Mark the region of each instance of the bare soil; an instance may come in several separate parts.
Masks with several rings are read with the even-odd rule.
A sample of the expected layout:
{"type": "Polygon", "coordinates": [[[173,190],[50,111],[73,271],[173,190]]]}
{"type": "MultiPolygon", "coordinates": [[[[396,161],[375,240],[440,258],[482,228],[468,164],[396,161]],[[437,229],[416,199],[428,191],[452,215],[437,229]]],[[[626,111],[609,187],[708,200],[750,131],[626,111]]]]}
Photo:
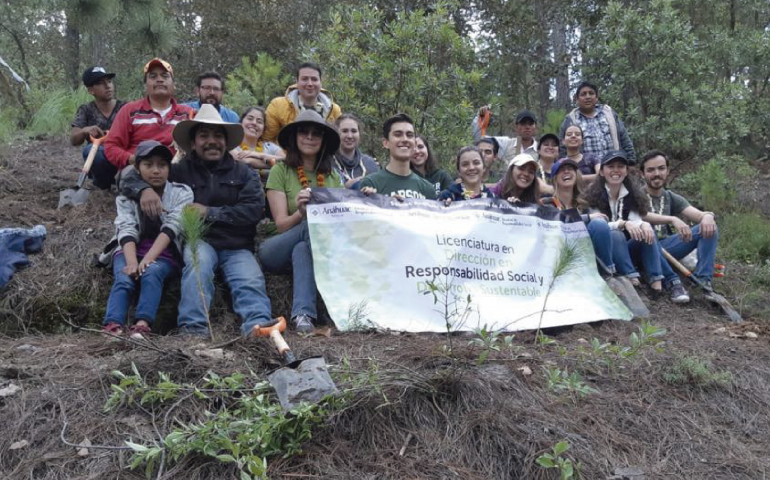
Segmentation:
{"type": "MultiPolygon", "coordinates": [[[[562,439],[571,443],[566,456],[582,465],[583,479],[644,478],[760,479],[770,474],[770,323],[761,315],[744,310],[745,323],[733,324],[691,288],[692,304],[678,307],[664,299],[651,303],[650,323],[666,329],[662,345],[644,348],[629,361],[591,352],[591,339],[627,346],[641,323],[609,321],[550,332],[556,343],[540,345],[532,332],[517,333],[510,349],[502,345],[478,366],[481,349],[468,343],[470,336],[331,331],[330,336],[286,336],[299,358],[323,354],[340,389],[347,391],[343,405],[332,409],[299,456],[268,458],[270,478],[391,478],[536,479],[559,478],[536,464],[536,459],[562,439]],[[731,380],[714,385],[695,378],[679,383],[667,382],[667,374],[687,356],[710,362],[714,372],[729,372],[731,380]],[[555,368],[579,373],[586,385],[598,391],[585,396],[549,389],[546,372],[555,368]],[[355,383],[363,375],[370,379],[364,389],[355,383]]],[[[18,272],[0,298],[0,386],[0,477],[12,479],[70,479],[145,478],[143,469],[128,470],[131,452],[102,447],[124,447],[126,441],[151,445],[182,423],[204,419],[204,405],[179,400],[145,407],[131,405],[106,413],[102,410],[116,380],[111,370],[129,372],[132,362],[149,381],[155,381],[160,370],[176,381],[199,385],[209,370],[222,376],[237,372],[253,372],[259,380],[280,361],[265,341],[236,341],[223,347],[232,356],[216,360],[199,356],[200,340],[158,335],[143,344],[107,340],[97,333],[71,328],[99,324],[111,280],[109,273],[89,267],[89,258],[111,237],[115,194],[94,191],[85,207],[57,211],[58,192],[74,183],[80,164],[79,150],[65,145],[62,140],[39,140],[18,144],[0,153],[0,227],[45,224],[49,233],[43,253],[32,256],[30,268],[18,272]],[[79,455],[79,446],[86,438],[93,446],[79,455]]],[[[237,478],[234,466],[201,456],[165,462],[163,473],[152,478],[179,479],[237,478]]],[[[236,320],[220,298],[214,311],[217,343],[237,337],[236,320]]],[[[288,311],[289,283],[279,276],[268,279],[276,314],[288,311]]]]}

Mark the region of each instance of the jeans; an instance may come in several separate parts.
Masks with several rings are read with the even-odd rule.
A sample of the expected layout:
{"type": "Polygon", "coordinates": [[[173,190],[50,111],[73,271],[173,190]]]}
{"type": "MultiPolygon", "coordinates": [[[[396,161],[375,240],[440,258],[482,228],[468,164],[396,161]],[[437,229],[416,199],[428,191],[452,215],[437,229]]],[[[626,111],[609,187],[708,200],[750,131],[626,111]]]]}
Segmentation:
{"type": "Polygon", "coordinates": [[[317,318],[317,290],[314,275],[311,247],[307,223],[304,221],[289,230],[265,240],[259,248],[259,258],[266,271],[273,273],[285,273],[293,270],[293,292],[292,319],[298,315],[307,315],[315,319],[317,318]]]}
{"type": "Polygon", "coordinates": [[[157,259],[155,263],[149,265],[137,281],[122,272],[127,263],[124,254],[117,254],[113,260],[114,281],[110,294],[103,323],[105,325],[113,321],[121,325],[125,324],[127,315],[131,300],[137,285],[140,284],[140,292],[135,315],[135,320],[144,320],[153,325],[161,298],[164,281],[176,271],[176,267],[170,262],[162,258],[157,259]]]}
{"type": "Polygon", "coordinates": [[[616,266],[619,273],[629,278],[636,278],[640,277],[632,259],[634,259],[641,263],[646,274],[649,284],[664,279],[664,272],[662,272],[660,259],[661,255],[657,241],[650,245],[645,242],[627,239],[622,231],[616,230],[612,230],[612,241],[613,257],[616,266]]]}
{"type": "MultiPolygon", "coordinates": [[[[101,189],[109,189],[115,182],[115,177],[118,172],[117,167],[108,161],[104,153],[104,147],[100,145],[98,149],[88,175],[92,179],[92,183],[97,187],[101,189]]],[[[87,143],[82,152],[84,160],[88,155],[92,148],[93,144],[87,143]]]]}
{"type": "MultiPolygon", "coordinates": [[[[667,250],[671,255],[677,259],[681,259],[697,248],[697,265],[693,273],[700,281],[711,281],[714,273],[714,268],[718,237],[718,231],[710,238],[705,238],[701,236],[700,229],[700,224],[692,228],[692,239],[688,242],[684,242],[678,234],[659,240],[661,247],[667,250]]],[[[668,264],[665,260],[663,263],[668,264]]]]}
{"type": "Polygon", "coordinates": [[[607,268],[609,274],[615,273],[615,266],[612,253],[612,238],[609,226],[606,221],[599,219],[592,219],[587,225],[587,229],[593,245],[594,250],[596,255],[607,268]]]}
{"type": "Polygon", "coordinates": [[[206,242],[200,240],[197,244],[199,269],[194,268],[192,251],[187,244],[184,250],[184,266],[182,276],[178,323],[178,327],[183,332],[198,335],[208,335],[208,326],[205,312],[209,310],[214,293],[214,277],[217,267],[221,268],[224,278],[230,289],[234,311],[242,319],[241,334],[247,337],[255,325],[272,325],[270,300],[267,295],[265,281],[258,263],[251,251],[243,249],[235,250],[216,250],[206,242]],[[205,311],[198,284],[198,273],[198,269],[205,300],[205,311]]]}

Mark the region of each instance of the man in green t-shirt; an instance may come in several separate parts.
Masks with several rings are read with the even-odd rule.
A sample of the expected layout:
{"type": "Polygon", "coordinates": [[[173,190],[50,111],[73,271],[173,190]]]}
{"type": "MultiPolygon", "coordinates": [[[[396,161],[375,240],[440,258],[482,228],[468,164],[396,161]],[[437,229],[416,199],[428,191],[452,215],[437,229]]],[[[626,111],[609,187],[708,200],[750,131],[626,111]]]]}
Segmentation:
{"type": "Polygon", "coordinates": [[[402,198],[436,199],[435,188],[431,183],[412,172],[410,166],[410,160],[415,148],[415,133],[412,119],[404,113],[399,113],[385,121],[383,128],[383,147],[389,151],[390,160],[385,168],[364,178],[361,182],[360,187],[361,192],[367,195],[375,193],[402,198]]]}
{"type": "MultiPolygon", "coordinates": [[[[683,197],[665,188],[669,171],[668,159],[664,153],[655,149],[645,154],[640,165],[646,184],[646,190],[650,197],[650,212],[644,219],[655,225],[660,245],[676,258],[681,259],[697,248],[698,260],[694,275],[709,286],[713,276],[718,237],[718,232],[713,213],[695,208],[683,197]],[[696,225],[691,228],[681,217],[696,225]]],[[[661,262],[666,262],[665,258],[661,257],[661,262]]]]}

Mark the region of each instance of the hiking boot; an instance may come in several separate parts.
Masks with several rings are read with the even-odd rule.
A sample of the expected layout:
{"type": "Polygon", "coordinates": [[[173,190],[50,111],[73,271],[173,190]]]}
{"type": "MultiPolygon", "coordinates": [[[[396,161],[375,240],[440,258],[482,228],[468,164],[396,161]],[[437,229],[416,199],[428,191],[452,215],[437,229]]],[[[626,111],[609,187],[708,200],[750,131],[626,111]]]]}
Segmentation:
{"type": "Polygon", "coordinates": [[[314,323],[314,319],[306,314],[301,314],[296,316],[291,319],[291,325],[294,330],[299,333],[312,333],[315,329],[314,323]]]}
{"type": "Polygon", "coordinates": [[[147,338],[145,337],[151,333],[151,328],[147,326],[143,325],[132,325],[129,329],[129,338],[136,340],[143,340],[147,338]]]}
{"type": "Polygon", "coordinates": [[[103,334],[104,333],[114,335],[121,335],[123,332],[123,325],[116,322],[109,322],[105,325],[103,325],[101,330],[103,334]]]}
{"type": "Polygon", "coordinates": [[[677,280],[672,282],[668,288],[671,302],[678,304],[685,304],[689,302],[690,298],[681,281],[677,280]]]}

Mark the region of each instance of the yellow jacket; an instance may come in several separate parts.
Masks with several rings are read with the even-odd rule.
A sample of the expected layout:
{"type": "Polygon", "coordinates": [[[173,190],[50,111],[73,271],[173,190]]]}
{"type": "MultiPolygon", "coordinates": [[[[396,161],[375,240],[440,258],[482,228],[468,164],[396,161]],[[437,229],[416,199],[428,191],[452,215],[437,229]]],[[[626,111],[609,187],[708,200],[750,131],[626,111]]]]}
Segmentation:
{"type": "MultiPolygon", "coordinates": [[[[275,142],[279,132],[284,126],[292,122],[300,112],[299,105],[299,92],[295,84],[288,87],[284,96],[275,98],[271,101],[266,110],[266,123],[265,130],[262,137],[263,140],[275,142]]],[[[341,114],[341,108],[334,102],[330,93],[326,89],[321,89],[318,96],[318,100],[323,106],[323,112],[322,116],[329,122],[334,122],[341,114]]]]}

